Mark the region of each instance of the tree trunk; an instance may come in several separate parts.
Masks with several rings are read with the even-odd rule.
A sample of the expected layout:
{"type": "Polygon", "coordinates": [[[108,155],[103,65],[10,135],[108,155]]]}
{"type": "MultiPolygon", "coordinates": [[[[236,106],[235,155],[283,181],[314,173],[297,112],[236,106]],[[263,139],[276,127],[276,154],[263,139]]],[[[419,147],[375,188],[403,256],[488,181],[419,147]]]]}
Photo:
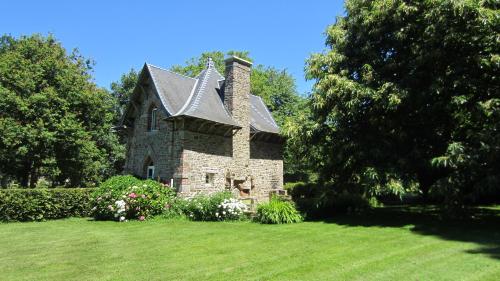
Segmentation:
{"type": "Polygon", "coordinates": [[[35,188],[38,181],[38,177],[37,168],[32,168],[31,173],[30,171],[30,176],[29,187],[31,188],[35,188]]]}

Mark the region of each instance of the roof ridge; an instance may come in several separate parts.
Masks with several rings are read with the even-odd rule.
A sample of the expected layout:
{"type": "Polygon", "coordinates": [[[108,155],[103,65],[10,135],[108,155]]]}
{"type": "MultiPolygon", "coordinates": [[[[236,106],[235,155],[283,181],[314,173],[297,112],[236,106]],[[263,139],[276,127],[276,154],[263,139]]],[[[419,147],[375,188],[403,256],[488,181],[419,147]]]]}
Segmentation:
{"type": "Polygon", "coordinates": [[[209,79],[210,75],[212,69],[213,68],[209,67],[204,75],[204,76],[201,83],[200,88],[198,88],[194,102],[193,102],[191,107],[188,107],[190,108],[186,110],[186,113],[191,112],[198,107],[200,100],[200,98],[206,87],[208,82],[208,77],[209,79]]]}
{"type": "Polygon", "coordinates": [[[217,74],[221,77],[222,77],[222,79],[218,79],[218,81],[227,79],[224,77],[226,76],[224,76],[218,72],[219,71],[215,68],[217,67],[213,67],[213,68],[217,74]]]}
{"type": "Polygon", "coordinates": [[[158,69],[169,72],[173,74],[177,74],[176,75],[191,79],[196,80],[197,80],[197,79],[186,75],[175,72],[174,71],[163,68],[149,63],[146,63],[146,65],[157,68],[158,69]]]}

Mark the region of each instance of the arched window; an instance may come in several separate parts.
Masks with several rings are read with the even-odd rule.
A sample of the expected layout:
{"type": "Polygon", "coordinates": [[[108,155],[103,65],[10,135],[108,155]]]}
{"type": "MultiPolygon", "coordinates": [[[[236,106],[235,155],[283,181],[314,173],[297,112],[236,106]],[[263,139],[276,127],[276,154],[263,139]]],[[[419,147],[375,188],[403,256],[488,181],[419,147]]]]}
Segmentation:
{"type": "Polygon", "coordinates": [[[148,131],[158,130],[158,121],[157,123],[158,117],[158,108],[154,105],[152,105],[148,113],[148,131]]]}

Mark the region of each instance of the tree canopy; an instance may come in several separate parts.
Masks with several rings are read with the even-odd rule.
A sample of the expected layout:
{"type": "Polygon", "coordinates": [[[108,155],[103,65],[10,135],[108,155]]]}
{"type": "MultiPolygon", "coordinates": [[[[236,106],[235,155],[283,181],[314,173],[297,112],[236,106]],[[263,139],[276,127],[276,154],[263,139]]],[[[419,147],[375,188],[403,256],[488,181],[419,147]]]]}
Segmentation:
{"type": "Polygon", "coordinates": [[[108,92],[97,87],[91,80],[92,62],[80,55],[76,49],[70,55],[53,36],[44,37],[40,35],[18,37],[4,36],[0,38],[0,174],[3,179],[15,179],[23,186],[34,186],[41,176],[57,184],[64,184],[72,186],[85,185],[97,182],[113,173],[115,160],[123,158],[123,149],[119,144],[116,135],[111,132],[114,118],[113,109],[115,101],[108,92]]]}
{"type": "Polygon", "coordinates": [[[133,68],[127,73],[121,75],[120,81],[112,82],[110,86],[112,96],[116,98],[117,102],[117,119],[122,115],[126,105],[128,103],[130,96],[131,96],[136,85],[139,73],[133,68]]]}
{"type": "Polygon", "coordinates": [[[461,204],[462,200],[473,198],[475,193],[500,186],[500,97],[498,74],[500,62],[498,35],[500,24],[498,17],[498,1],[441,0],[408,1],[398,0],[346,0],[346,15],[338,18],[326,31],[326,51],[311,56],[307,63],[307,77],[315,81],[311,101],[311,114],[306,122],[307,126],[296,129],[322,158],[317,161],[323,180],[336,182],[340,186],[362,191],[378,192],[380,188],[408,186],[415,182],[425,196],[431,188],[445,194],[453,204],[461,204]]]}

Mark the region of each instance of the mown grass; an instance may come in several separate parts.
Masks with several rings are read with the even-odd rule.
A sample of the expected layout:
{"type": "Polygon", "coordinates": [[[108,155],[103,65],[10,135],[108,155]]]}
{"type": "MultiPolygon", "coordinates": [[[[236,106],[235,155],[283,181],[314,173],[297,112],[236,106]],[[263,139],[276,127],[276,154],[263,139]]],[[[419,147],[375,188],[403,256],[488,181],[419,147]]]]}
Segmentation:
{"type": "Polygon", "coordinates": [[[474,219],[459,222],[438,219],[434,211],[424,212],[419,208],[390,207],[378,209],[371,213],[360,216],[340,216],[330,221],[310,222],[288,225],[263,225],[247,222],[194,222],[178,220],[160,220],[122,223],[108,222],[97,222],[86,219],[73,219],[34,223],[18,223],[0,224],[0,280],[7,280],[500,280],[500,208],[483,208],[474,219]]]}

